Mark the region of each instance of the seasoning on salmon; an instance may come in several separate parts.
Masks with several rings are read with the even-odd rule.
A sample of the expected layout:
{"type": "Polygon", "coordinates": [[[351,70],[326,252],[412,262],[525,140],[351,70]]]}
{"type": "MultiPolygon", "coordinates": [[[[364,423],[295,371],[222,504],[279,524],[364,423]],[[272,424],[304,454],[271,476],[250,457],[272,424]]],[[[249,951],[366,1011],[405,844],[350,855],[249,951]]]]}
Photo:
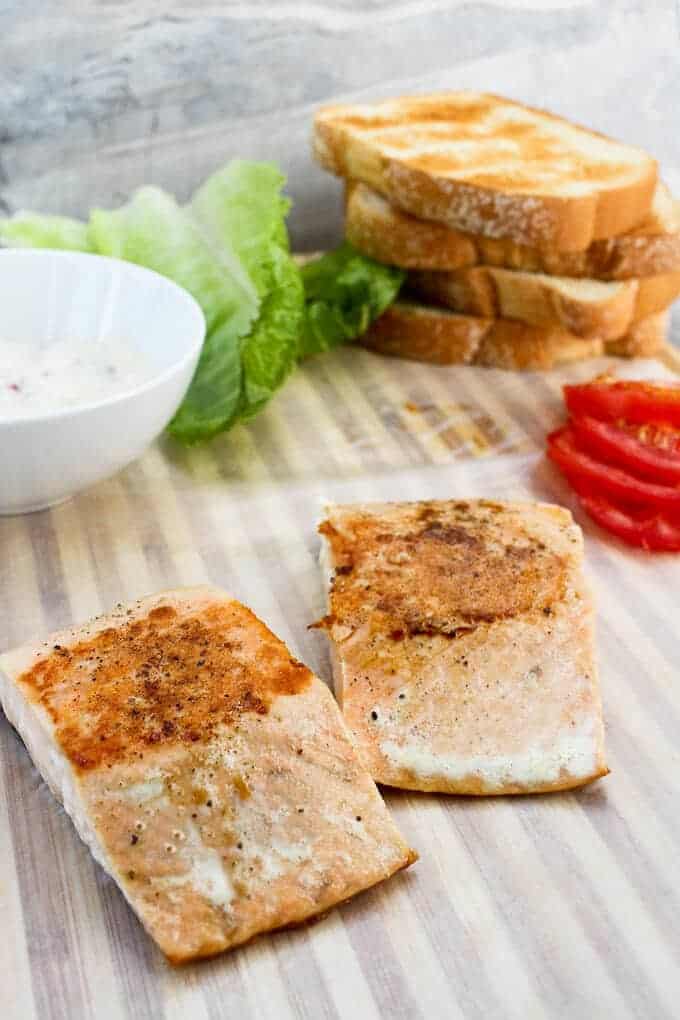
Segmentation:
{"type": "Polygon", "coordinates": [[[17,727],[35,763],[99,863],[110,873],[150,934],[173,963],[210,955],[248,940],[259,932],[304,921],[409,865],[416,857],[400,836],[370,776],[361,765],[331,693],[249,609],[218,590],[202,587],[160,593],[87,624],[0,656],[0,698],[8,719],[17,727]]]}
{"type": "Polygon", "coordinates": [[[566,509],[544,504],[454,500],[406,503],[330,506],[319,529],[328,584],[328,615],[320,623],[332,642],[336,694],[365,764],[377,782],[412,789],[468,794],[530,793],[577,787],[606,774],[602,718],[594,653],[593,606],[582,572],[582,535],[566,509]]]}

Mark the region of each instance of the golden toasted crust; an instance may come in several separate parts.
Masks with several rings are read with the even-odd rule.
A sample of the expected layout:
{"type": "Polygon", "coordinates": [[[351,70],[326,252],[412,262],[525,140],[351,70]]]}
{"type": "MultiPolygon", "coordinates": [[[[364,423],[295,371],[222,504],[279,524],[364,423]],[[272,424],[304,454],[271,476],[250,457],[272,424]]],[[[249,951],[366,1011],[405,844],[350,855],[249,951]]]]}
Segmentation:
{"type": "Polygon", "coordinates": [[[345,193],[345,237],[353,246],[375,260],[406,269],[448,270],[471,266],[483,261],[479,254],[477,243],[479,239],[436,222],[420,219],[399,209],[377,192],[360,182],[349,181],[345,193]]]}
{"type": "Polygon", "coordinates": [[[598,339],[585,339],[573,336],[560,329],[533,326],[505,319],[493,319],[462,315],[441,308],[398,300],[370,327],[359,343],[381,354],[440,364],[476,364],[488,367],[522,370],[547,370],[564,363],[600,356],[604,350],[604,343],[598,339]]]}
{"type": "Polygon", "coordinates": [[[559,328],[536,326],[508,319],[493,319],[459,314],[434,306],[401,300],[396,302],[375,322],[359,341],[363,345],[381,354],[439,364],[472,364],[511,370],[548,370],[558,365],[608,354],[629,357],[652,356],[665,342],[667,319],[663,313],[636,323],[625,337],[605,344],[599,337],[587,339],[575,336],[559,328]]]}
{"type": "Polygon", "coordinates": [[[497,319],[482,340],[474,362],[484,367],[523,371],[550,370],[561,365],[601,356],[607,350],[601,339],[576,337],[560,329],[532,326],[512,320],[497,319]]]}
{"type": "Polygon", "coordinates": [[[336,686],[344,714],[365,761],[378,782],[413,789],[474,794],[542,792],[581,785],[606,773],[601,715],[593,654],[592,605],[581,574],[582,544],[580,532],[565,509],[546,505],[460,500],[330,507],[321,528],[329,571],[329,612],[320,625],[327,630],[334,647],[336,686]]]}
{"type": "Polygon", "coordinates": [[[411,272],[407,281],[409,290],[420,297],[462,313],[487,317],[512,319],[538,326],[557,327],[576,336],[611,341],[623,337],[635,323],[668,307],[680,293],[680,272],[666,275],[619,282],[574,279],[491,267],[480,266],[446,272],[432,271],[411,272]]]}
{"type": "Polygon", "coordinates": [[[492,328],[493,320],[479,317],[458,315],[449,311],[404,300],[395,301],[374,323],[357,342],[381,354],[440,364],[471,364],[475,362],[483,338],[492,328]]]}
{"type": "Polygon", "coordinates": [[[641,150],[622,145],[548,114],[493,95],[465,92],[399,98],[371,104],[322,107],[315,119],[314,152],[321,165],[335,174],[367,183],[408,213],[473,234],[509,238],[520,244],[563,251],[583,251],[596,239],[615,236],[634,227],[648,214],[658,179],[655,161],[641,150]]]}
{"type": "Polygon", "coordinates": [[[666,342],[667,338],[670,314],[667,310],[643,319],[633,325],[625,337],[609,342],[606,346],[606,354],[630,358],[642,358],[651,357],[658,353],[666,342]]]}
{"type": "Polygon", "coordinates": [[[199,588],[162,593],[84,627],[60,633],[38,646],[28,646],[0,657],[0,696],[9,719],[18,727],[33,758],[99,862],[112,875],[149,933],[173,963],[218,953],[271,929],[303,922],[412,863],[417,856],[403,841],[356,752],[332,695],[247,608],[215,589],[199,588]]]}
{"type": "Polygon", "coordinates": [[[347,238],[356,248],[379,261],[408,269],[451,270],[480,264],[559,276],[605,280],[622,280],[680,272],[680,202],[673,199],[665,185],[658,185],[650,212],[636,228],[621,236],[594,241],[585,251],[567,252],[523,246],[505,238],[492,238],[464,233],[441,224],[417,218],[399,209],[363,183],[350,182],[347,192],[345,230],[347,238]]]}

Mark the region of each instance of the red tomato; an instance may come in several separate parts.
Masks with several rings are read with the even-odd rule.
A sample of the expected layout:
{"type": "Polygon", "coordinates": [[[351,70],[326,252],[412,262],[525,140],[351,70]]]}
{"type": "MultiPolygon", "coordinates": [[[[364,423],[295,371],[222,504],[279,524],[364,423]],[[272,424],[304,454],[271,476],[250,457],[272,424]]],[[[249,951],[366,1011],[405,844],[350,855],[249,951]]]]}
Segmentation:
{"type": "Polygon", "coordinates": [[[625,504],[676,513],[680,515],[680,488],[656,484],[639,479],[618,467],[600,462],[579,448],[573,426],[567,425],[548,436],[548,455],[561,468],[573,487],[579,495],[594,496],[603,496],[625,504]]]}
{"type": "Polygon", "coordinates": [[[578,446],[581,450],[606,463],[620,466],[637,476],[650,479],[661,484],[672,485],[680,484],[680,430],[655,426],[628,426],[601,421],[591,417],[576,417],[570,421],[578,446]]]}
{"type": "Polygon", "coordinates": [[[628,544],[652,551],[680,552],[680,520],[675,521],[655,512],[636,513],[617,506],[602,497],[582,495],[578,498],[584,509],[595,522],[628,544]]]}
{"type": "Polygon", "coordinates": [[[638,424],[661,423],[680,427],[680,383],[615,380],[603,378],[586,384],[564,386],[564,394],[567,407],[573,416],[588,416],[607,421],[622,421],[638,424]]]}

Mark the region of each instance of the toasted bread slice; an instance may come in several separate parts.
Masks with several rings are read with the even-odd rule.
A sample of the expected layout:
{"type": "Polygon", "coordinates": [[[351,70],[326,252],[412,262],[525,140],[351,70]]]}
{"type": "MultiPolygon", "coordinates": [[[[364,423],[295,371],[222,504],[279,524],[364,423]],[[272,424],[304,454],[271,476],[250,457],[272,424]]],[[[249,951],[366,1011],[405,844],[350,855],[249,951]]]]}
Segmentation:
{"type": "Polygon", "coordinates": [[[554,327],[531,326],[514,320],[485,318],[458,314],[439,307],[425,305],[401,299],[394,303],[369,329],[359,341],[362,345],[386,355],[439,364],[476,364],[488,367],[519,370],[548,370],[566,363],[611,354],[627,357],[650,357],[665,343],[668,318],[667,313],[660,313],[635,324],[626,336],[606,344],[598,338],[584,339],[554,327]]]}
{"type": "Polygon", "coordinates": [[[628,333],[620,339],[608,342],[605,346],[605,354],[629,358],[645,358],[652,357],[658,353],[667,341],[670,321],[670,313],[666,310],[647,317],[633,324],[628,333]]]}
{"type": "Polygon", "coordinates": [[[321,622],[332,643],[336,694],[364,761],[377,782],[409,789],[475,795],[534,793],[580,786],[607,773],[594,648],[592,600],[582,573],[583,537],[566,509],[552,505],[468,500],[331,506],[319,530],[323,540],[322,558],[328,583],[328,616],[321,622]]]}
{"type": "Polygon", "coordinates": [[[417,296],[465,314],[514,319],[533,325],[561,328],[577,336],[608,341],[623,337],[634,323],[667,308],[680,294],[680,272],[619,282],[606,282],[590,279],[578,279],[483,266],[445,272],[416,271],[409,274],[408,287],[417,296]]]}
{"type": "Polygon", "coordinates": [[[680,272],[680,204],[663,184],[657,185],[651,210],[638,227],[618,237],[595,241],[583,252],[562,252],[522,246],[506,239],[495,239],[454,230],[442,224],[420,219],[399,209],[366,185],[352,181],[347,190],[345,231],[348,240],[359,250],[379,261],[406,269],[451,270],[482,264],[552,275],[607,280],[620,280],[680,272]]]}
{"type": "Polygon", "coordinates": [[[606,348],[602,340],[595,338],[586,339],[574,336],[561,330],[542,327],[533,327],[510,320],[492,320],[492,327],[483,338],[473,363],[482,367],[524,371],[548,371],[561,365],[592,359],[606,354],[606,348]]]}
{"type": "Polygon", "coordinates": [[[371,779],[359,760],[332,695],[246,607],[213,588],[197,588],[161,593],[98,620],[0,656],[0,696],[7,718],[16,726],[34,761],[97,860],[114,879],[152,937],[173,963],[211,955],[250,939],[259,932],[303,921],[385,878],[416,859],[394,825],[371,779]]]}
{"type": "Polygon", "coordinates": [[[472,234],[508,238],[520,244],[563,251],[584,251],[594,240],[618,235],[638,225],[649,212],[657,181],[657,164],[646,152],[611,140],[549,114],[497,96],[470,92],[454,92],[392,99],[370,104],[325,106],[315,117],[314,152],[321,165],[335,174],[370,185],[407,212],[472,234]]]}

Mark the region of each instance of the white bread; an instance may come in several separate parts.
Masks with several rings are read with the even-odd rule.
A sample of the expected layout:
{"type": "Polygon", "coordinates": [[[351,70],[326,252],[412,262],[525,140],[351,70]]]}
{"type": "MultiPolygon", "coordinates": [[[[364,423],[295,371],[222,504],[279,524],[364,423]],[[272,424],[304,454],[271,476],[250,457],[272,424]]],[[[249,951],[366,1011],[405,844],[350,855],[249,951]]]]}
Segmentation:
{"type": "Polygon", "coordinates": [[[597,239],[615,236],[635,227],[649,212],[657,181],[657,163],[642,150],[616,142],[544,112],[493,95],[470,92],[451,92],[394,99],[368,104],[326,106],[316,114],[314,130],[314,153],[321,165],[337,175],[367,183],[408,213],[464,231],[491,237],[508,237],[520,244],[563,251],[582,251],[597,239]]]}
{"type": "Polygon", "coordinates": [[[462,313],[494,318],[516,319],[531,325],[559,327],[576,336],[607,341],[624,337],[635,323],[668,307],[680,294],[680,272],[634,280],[606,282],[595,279],[560,277],[494,267],[479,266],[445,272],[417,271],[409,274],[408,288],[419,297],[462,313]]]}
{"type": "Polygon", "coordinates": [[[666,340],[667,312],[651,317],[636,325],[627,336],[608,344],[599,338],[583,339],[558,328],[531,326],[514,320],[485,318],[454,313],[446,309],[399,299],[382,315],[359,341],[362,345],[382,354],[438,364],[473,364],[513,370],[547,370],[562,364],[609,354],[617,354],[625,357],[652,356],[666,340]]]}
{"type": "Polygon", "coordinates": [[[463,233],[442,224],[417,218],[397,208],[376,191],[361,183],[351,182],[347,190],[345,231],[347,239],[359,250],[378,261],[408,269],[450,270],[481,264],[560,276],[596,278],[602,280],[618,280],[663,274],[680,271],[680,203],[662,183],[657,186],[650,212],[637,228],[617,237],[595,241],[582,252],[562,252],[518,245],[513,241],[463,233]]]}

